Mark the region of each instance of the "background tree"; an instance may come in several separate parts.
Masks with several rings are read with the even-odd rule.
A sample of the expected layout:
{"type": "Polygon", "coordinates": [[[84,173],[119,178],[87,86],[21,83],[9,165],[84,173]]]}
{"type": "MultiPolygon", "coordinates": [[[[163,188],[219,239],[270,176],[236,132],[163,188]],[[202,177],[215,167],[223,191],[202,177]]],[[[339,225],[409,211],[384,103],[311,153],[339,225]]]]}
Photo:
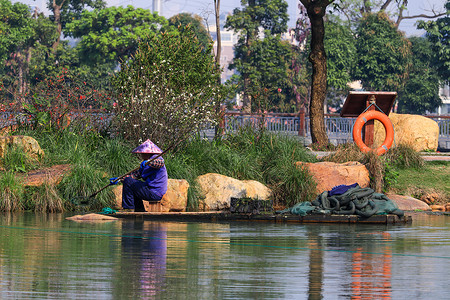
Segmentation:
{"type": "Polygon", "coordinates": [[[431,45],[436,62],[440,79],[448,84],[450,79],[450,10],[450,1],[447,1],[445,5],[446,10],[446,14],[444,17],[440,18],[435,21],[430,21],[426,22],[422,21],[419,22],[418,28],[427,30],[426,36],[431,43],[431,45]]]}
{"type": "Polygon", "coordinates": [[[17,100],[20,106],[24,95],[29,91],[30,71],[30,64],[36,48],[49,45],[55,37],[54,32],[54,25],[44,16],[35,12],[32,15],[28,6],[17,2],[13,4],[8,0],[0,0],[0,30],[3,34],[0,34],[0,78],[4,87],[1,91],[6,98],[13,101],[17,100]]]}
{"type": "Polygon", "coordinates": [[[160,16],[145,9],[129,6],[125,7],[112,7],[90,11],[84,10],[79,19],[74,20],[66,25],[66,32],[68,36],[75,38],[81,38],[77,46],[80,52],[80,57],[83,62],[92,64],[110,62],[117,62],[121,59],[126,59],[137,50],[139,42],[155,36],[161,29],[166,27],[168,22],[165,18],[160,16]]]}
{"type": "Polygon", "coordinates": [[[406,81],[406,85],[398,92],[398,112],[402,113],[423,114],[427,112],[431,112],[438,108],[442,103],[442,102],[439,96],[439,77],[436,65],[433,63],[434,53],[432,45],[427,39],[420,37],[412,37],[410,40],[412,44],[412,62],[408,80],[406,81]]]}
{"type": "Polygon", "coordinates": [[[190,134],[208,122],[216,123],[215,100],[221,96],[223,91],[217,79],[221,72],[217,69],[211,47],[204,49],[188,26],[182,33],[166,32],[152,37],[146,42],[141,42],[137,51],[130,60],[121,64],[121,69],[112,81],[117,92],[116,121],[125,137],[136,142],[149,138],[160,146],[164,148],[186,138],[190,134]]]}
{"type": "Polygon", "coordinates": [[[326,146],[328,143],[328,138],[325,127],[323,109],[326,95],[327,85],[327,59],[324,44],[325,27],[324,26],[324,18],[327,8],[334,0],[300,0],[307,12],[311,26],[311,38],[309,60],[312,64],[312,77],[310,108],[310,127],[312,142],[316,143],[320,146],[326,146]]]}
{"type": "Polygon", "coordinates": [[[176,15],[175,15],[168,19],[169,25],[172,25],[180,31],[184,31],[187,26],[189,25],[191,29],[194,33],[201,45],[202,45],[206,48],[212,41],[211,37],[202,22],[203,21],[201,17],[197,15],[188,13],[181,13],[176,15]]]}
{"type": "Polygon", "coordinates": [[[362,20],[358,27],[357,32],[358,37],[356,43],[356,64],[354,76],[354,80],[361,80],[362,85],[366,90],[383,91],[396,91],[402,88],[407,79],[410,66],[410,56],[411,58],[410,44],[407,40],[385,13],[381,12],[376,14],[369,14],[362,20]]]}
{"type": "Polygon", "coordinates": [[[401,22],[406,19],[429,18],[437,18],[446,14],[442,12],[433,10],[428,13],[423,13],[416,15],[405,15],[408,9],[408,0],[381,0],[377,1],[359,0],[348,0],[346,1],[341,1],[335,2],[332,8],[344,15],[350,26],[354,29],[362,18],[367,14],[375,14],[379,12],[383,12],[388,14],[392,22],[393,22],[397,28],[401,22]]]}
{"type": "MultiPolygon", "coordinates": [[[[243,111],[248,112],[252,112],[251,88],[260,85],[254,80],[261,76],[255,75],[256,69],[255,63],[258,63],[252,57],[258,47],[257,42],[262,29],[265,37],[270,35],[274,36],[286,32],[288,16],[287,11],[287,3],[283,0],[241,0],[242,9],[238,8],[234,10],[232,15],[227,18],[225,28],[232,30],[238,33],[239,37],[235,49],[235,56],[229,69],[235,69],[240,73],[239,77],[240,89],[243,93],[243,111]]],[[[276,39],[271,40],[276,42],[276,39]]]]}
{"type": "Polygon", "coordinates": [[[328,91],[327,96],[329,105],[339,110],[342,103],[341,99],[345,97],[349,89],[348,85],[352,80],[351,76],[355,66],[356,56],[356,39],[349,26],[337,18],[331,18],[325,22],[325,30],[324,45],[327,56],[327,79],[328,91]]]}
{"type": "Polygon", "coordinates": [[[83,9],[87,8],[96,9],[101,9],[106,7],[106,2],[102,0],[48,0],[48,9],[54,13],[50,18],[55,23],[56,27],[56,39],[51,47],[55,50],[57,49],[60,42],[62,32],[63,32],[66,23],[74,19],[77,19],[81,13],[83,9]]]}

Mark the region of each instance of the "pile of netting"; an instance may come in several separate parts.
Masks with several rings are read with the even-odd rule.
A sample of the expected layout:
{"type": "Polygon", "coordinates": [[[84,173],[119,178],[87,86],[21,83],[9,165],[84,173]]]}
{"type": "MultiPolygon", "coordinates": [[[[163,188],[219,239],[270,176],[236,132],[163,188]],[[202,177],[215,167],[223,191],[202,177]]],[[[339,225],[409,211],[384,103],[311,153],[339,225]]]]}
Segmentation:
{"type": "Polygon", "coordinates": [[[276,213],[289,213],[304,216],[308,214],[323,214],[346,215],[358,215],[367,218],[373,215],[392,214],[403,216],[404,212],[398,208],[397,204],[381,193],[376,193],[372,188],[362,188],[356,183],[352,185],[342,185],[334,187],[331,191],[326,191],[317,196],[316,200],[309,202],[304,202],[298,203],[291,207],[276,213]]]}

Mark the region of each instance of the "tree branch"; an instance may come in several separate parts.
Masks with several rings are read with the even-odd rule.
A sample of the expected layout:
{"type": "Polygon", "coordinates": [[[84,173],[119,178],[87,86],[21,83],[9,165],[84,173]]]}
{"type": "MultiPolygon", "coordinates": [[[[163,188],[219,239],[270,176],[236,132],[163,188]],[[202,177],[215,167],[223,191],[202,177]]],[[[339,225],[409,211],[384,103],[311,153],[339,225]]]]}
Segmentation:
{"type": "Polygon", "coordinates": [[[433,15],[419,14],[420,15],[406,16],[402,16],[402,14],[400,14],[397,20],[396,25],[398,27],[401,21],[405,19],[410,19],[423,18],[432,19],[440,17],[446,15],[446,13],[437,13],[433,11],[433,15]]]}
{"type": "Polygon", "coordinates": [[[393,0],[386,0],[384,4],[381,6],[380,11],[382,11],[386,10],[389,5],[392,1],[393,0]]]}

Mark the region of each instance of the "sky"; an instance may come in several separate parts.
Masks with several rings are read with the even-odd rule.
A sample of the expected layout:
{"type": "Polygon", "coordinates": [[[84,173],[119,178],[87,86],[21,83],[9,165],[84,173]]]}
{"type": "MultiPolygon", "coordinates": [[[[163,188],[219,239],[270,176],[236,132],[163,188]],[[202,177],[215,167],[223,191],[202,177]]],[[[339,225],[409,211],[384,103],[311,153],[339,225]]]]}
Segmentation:
{"type": "MultiPolygon", "coordinates": [[[[184,12],[194,13],[202,16],[210,15],[210,24],[213,25],[214,0],[160,0],[162,8],[162,15],[167,18],[179,13],[184,12]]],[[[404,15],[430,14],[430,12],[433,8],[437,11],[443,12],[446,0],[408,0],[408,8],[404,15]]],[[[131,5],[135,7],[140,7],[152,10],[152,0],[106,0],[109,6],[124,6],[131,5]]],[[[407,36],[415,36],[422,35],[425,31],[421,30],[417,30],[415,24],[418,19],[405,19],[400,24],[399,29],[405,32],[407,36]]],[[[293,27],[298,15],[298,0],[285,0],[288,4],[288,11],[290,19],[288,26],[293,27]]],[[[221,12],[232,12],[233,9],[240,6],[240,0],[221,0],[220,7],[221,12]]],[[[14,2],[21,2],[33,6],[37,6],[46,14],[46,0],[11,0],[14,2]]]]}

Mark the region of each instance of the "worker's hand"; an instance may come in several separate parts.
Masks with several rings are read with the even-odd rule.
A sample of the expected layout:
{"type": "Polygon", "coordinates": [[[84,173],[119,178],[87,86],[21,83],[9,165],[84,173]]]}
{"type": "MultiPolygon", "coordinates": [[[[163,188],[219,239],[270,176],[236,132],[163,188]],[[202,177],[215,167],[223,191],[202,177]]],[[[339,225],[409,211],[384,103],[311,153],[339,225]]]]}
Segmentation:
{"type": "Polygon", "coordinates": [[[143,160],[145,161],[142,161],[140,165],[140,169],[143,170],[146,165],[147,161],[148,160],[143,160]]]}
{"type": "Polygon", "coordinates": [[[117,179],[119,178],[118,177],[114,177],[109,179],[110,181],[110,185],[115,185],[119,183],[121,181],[117,179]]]}

